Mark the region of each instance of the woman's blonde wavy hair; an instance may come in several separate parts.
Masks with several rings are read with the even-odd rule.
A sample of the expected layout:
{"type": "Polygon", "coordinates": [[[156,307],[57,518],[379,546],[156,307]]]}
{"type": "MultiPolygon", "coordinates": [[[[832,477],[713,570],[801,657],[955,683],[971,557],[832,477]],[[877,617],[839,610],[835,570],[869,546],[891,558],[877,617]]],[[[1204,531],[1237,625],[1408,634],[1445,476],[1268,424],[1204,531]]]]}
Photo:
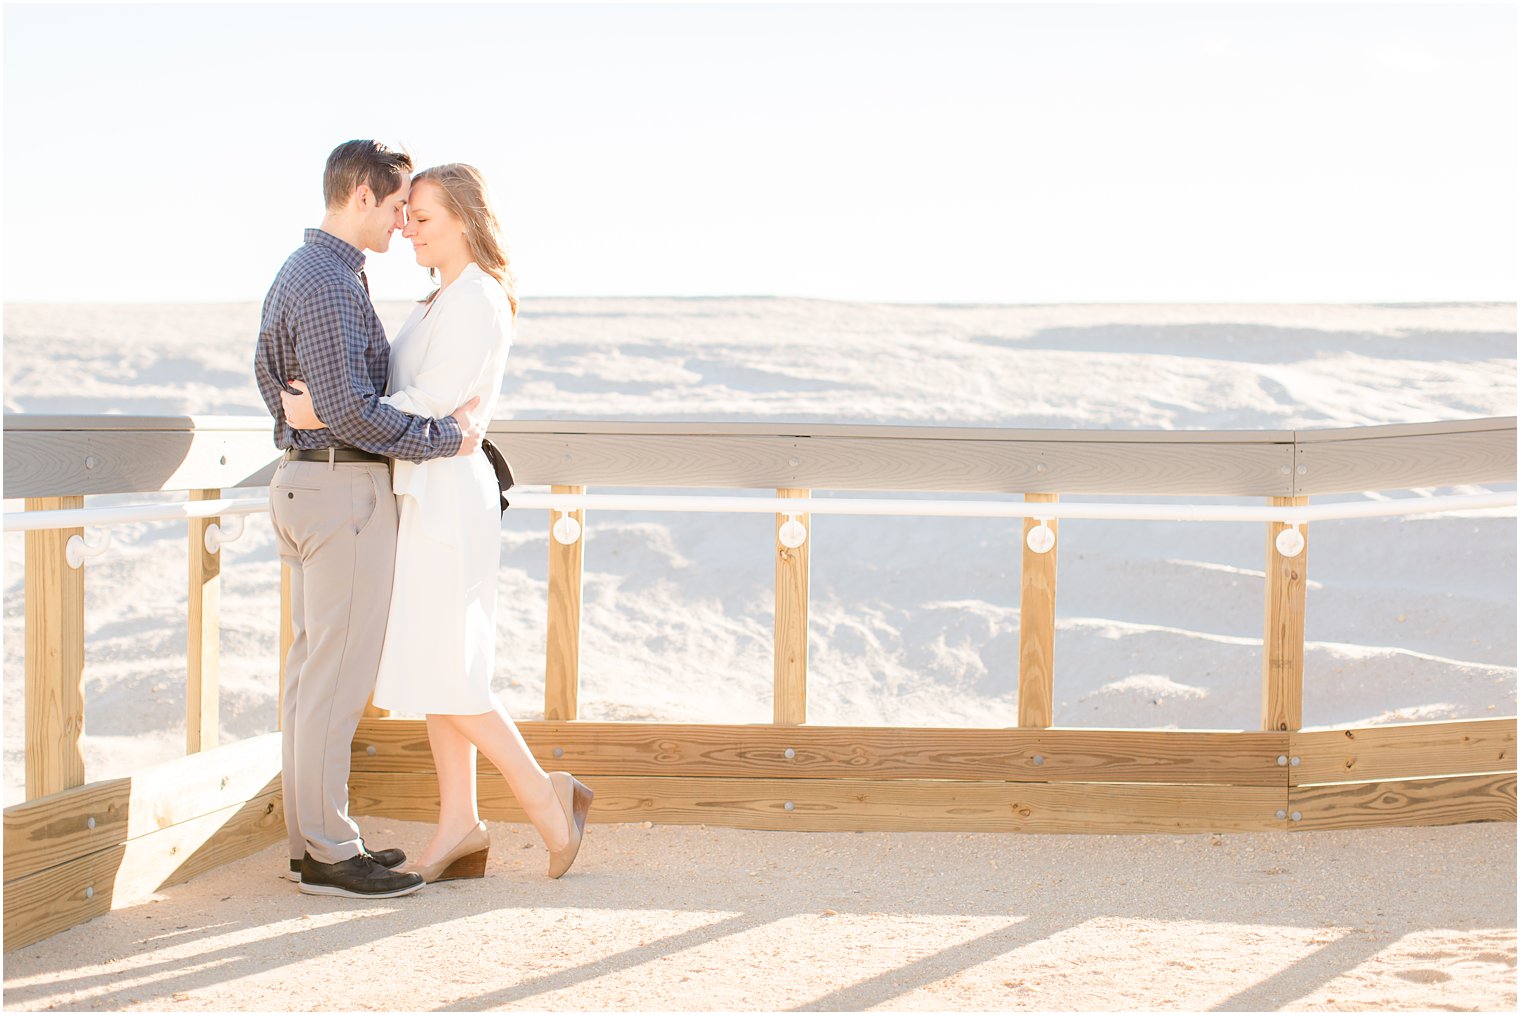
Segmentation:
{"type": "MultiPolygon", "coordinates": [[[[475,167],[461,163],[450,163],[422,170],[413,177],[413,185],[426,180],[437,186],[449,211],[463,222],[472,257],[477,265],[501,284],[507,295],[514,315],[518,308],[515,273],[511,269],[506,243],[483,176],[475,167]]],[[[423,301],[430,302],[437,294],[436,290],[423,301]]],[[[436,277],[436,270],[430,270],[430,276],[436,277]]]]}

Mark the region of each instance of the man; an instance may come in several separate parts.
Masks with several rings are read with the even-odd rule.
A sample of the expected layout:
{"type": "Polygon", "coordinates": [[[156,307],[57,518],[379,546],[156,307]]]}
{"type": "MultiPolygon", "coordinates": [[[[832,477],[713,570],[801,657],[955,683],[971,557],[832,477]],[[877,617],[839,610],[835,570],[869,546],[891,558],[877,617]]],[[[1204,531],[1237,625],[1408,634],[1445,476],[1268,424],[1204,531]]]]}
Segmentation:
{"type": "Polygon", "coordinates": [[[394,872],[406,859],[400,849],[368,850],[347,812],[351,741],[374,687],[387,621],[394,567],[397,515],[389,468],[391,458],[418,461],[477,452],[482,433],[468,418],[477,398],[441,420],[408,415],[384,404],[390,345],[368,295],[364,251],[385,252],[393,232],[402,228],[412,165],[409,155],[370,139],[342,143],[329,156],[324,177],[325,217],[280,269],[264,303],[254,367],[262,396],[275,420],[274,442],[286,452],[270,485],[271,511],[282,561],[292,569],[292,643],[287,661],[282,718],[284,807],[291,852],[290,875],[305,893],[384,899],[414,892],[425,884],[419,874],[394,872]],[[296,431],[284,419],[280,392],[296,379],[305,380],[326,429],[296,431]]]}

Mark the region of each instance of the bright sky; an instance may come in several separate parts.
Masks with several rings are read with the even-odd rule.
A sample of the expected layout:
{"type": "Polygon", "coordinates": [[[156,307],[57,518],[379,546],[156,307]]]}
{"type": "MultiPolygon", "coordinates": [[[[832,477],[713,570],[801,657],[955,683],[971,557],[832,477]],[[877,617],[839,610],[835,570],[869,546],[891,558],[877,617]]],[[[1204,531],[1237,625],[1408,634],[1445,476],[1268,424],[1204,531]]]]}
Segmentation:
{"type": "MultiPolygon", "coordinates": [[[[3,293],[6,301],[192,301],[261,299],[278,265],[320,219],[322,163],[334,144],[360,136],[407,144],[421,165],[468,161],[484,170],[504,215],[522,296],[767,294],[897,302],[1336,301],[1515,300],[1517,293],[1517,16],[1513,4],[1488,5],[488,6],[7,6],[4,11],[3,293]]],[[[414,299],[429,285],[399,235],[369,270],[377,298],[414,299]]]]}

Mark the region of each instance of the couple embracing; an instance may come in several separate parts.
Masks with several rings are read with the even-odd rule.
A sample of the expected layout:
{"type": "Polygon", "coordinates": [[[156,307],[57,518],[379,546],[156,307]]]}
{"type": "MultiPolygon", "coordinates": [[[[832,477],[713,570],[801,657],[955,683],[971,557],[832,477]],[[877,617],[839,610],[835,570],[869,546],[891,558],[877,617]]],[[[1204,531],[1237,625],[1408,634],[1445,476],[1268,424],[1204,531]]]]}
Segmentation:
{"type": "Polygon", "coordinates": [[[274,439],[284,453],[269,487],[280,558],[291,568],[293,639],[287,659],[282,717],[284,810],[290,845],[290,876],[306,893],[380,899],[409,894],[436,880],[483,876],[490,841],[476,801],[476,750],[482,751],[501,772],[549,851],[549,877],[565,874],[578,852],[592,792],[568,773],[542,770],[492,689],[501,497],[481,436],[502,381],[517,305],[505,243],[482,176],[473,166],[452,163],[415,173],[410,156],[369,139],[339,145],[328,158],[323,184],[327,213],[280,269],[264,303],[254,368],[260,391],[275,420],[274,439]],[[379,708],[424,713],[441,792],[439,824],[420,856],[410,863],[399,848],[371,849],[347,812],[351,741],[370,695],[379,708]],[[398,228],[437,284],[390,343],[369,298],[364,252],[384,253],[398,228]]]}

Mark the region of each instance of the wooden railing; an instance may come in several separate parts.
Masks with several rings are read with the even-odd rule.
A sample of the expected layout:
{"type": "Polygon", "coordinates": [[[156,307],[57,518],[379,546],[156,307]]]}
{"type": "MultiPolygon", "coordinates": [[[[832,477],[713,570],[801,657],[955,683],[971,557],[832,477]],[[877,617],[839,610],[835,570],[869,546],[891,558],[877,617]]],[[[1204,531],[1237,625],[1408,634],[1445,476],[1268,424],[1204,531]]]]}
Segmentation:
{"type": "MultiPolygon", "coordinates": [[[[570,769],[598,791],[594,821],[646,820],[785,829],[927,829],[1087,832],[1266,830],[1515,819],[1515,718],[1302,731],[1303,632],[1308,553],[1289,558],[1275,552],[1276,522],[1266,526],[1261,725],[1256,731],[1107,730],[1057,727],[1054,711],[1057,548],[1041,555],[1022,545],[1017,725],[1003,730],[807,726],[808,573],[814,538],[793,549],[776,540],[773,723],[754,725],[589,722],[577,720],[581,586],[585,541],[550,542],[544,720],[519,724],[544,767],[570,769]]],[[[496,422],[489,432],[510,457],[519,482],[567,493],[621,486],[771,489],[784,498],[828,490],[997,492],[1049,503],[1068,493],[1258,497],[1273,505],[1303,504],[1316,494],[1515,481],[1514,417],[1324,431],[1094,432],[765,424],[496,422]]],[[[26,802],[5,810],[5,948],[19,947],[136,897],[282,839],[278,732],[217,748],[219,555],[204,548],[204,518],[189,524],[187,757],[133,777],[86,784],[81,753],[85,568],[70,568],[64,554],[71,529],[41,530],[26,535],[26,802]]],[[[267,419],[59,416],[6,416],[4,493],[34,510],[79,507],[87,495],[184,490],[197,500],[268,482],[275,460],[267,419]]],[[[423,723],[370,711],[353,743],[352,812],[424,820],[435,817],[438,797],[423,723]]],[[[494,819],[523,819],[499,775],[482,763],[481,811],[494,819]]],[[[289,643],[289,575],[284,575],[280,669],[289,643]]]]}

